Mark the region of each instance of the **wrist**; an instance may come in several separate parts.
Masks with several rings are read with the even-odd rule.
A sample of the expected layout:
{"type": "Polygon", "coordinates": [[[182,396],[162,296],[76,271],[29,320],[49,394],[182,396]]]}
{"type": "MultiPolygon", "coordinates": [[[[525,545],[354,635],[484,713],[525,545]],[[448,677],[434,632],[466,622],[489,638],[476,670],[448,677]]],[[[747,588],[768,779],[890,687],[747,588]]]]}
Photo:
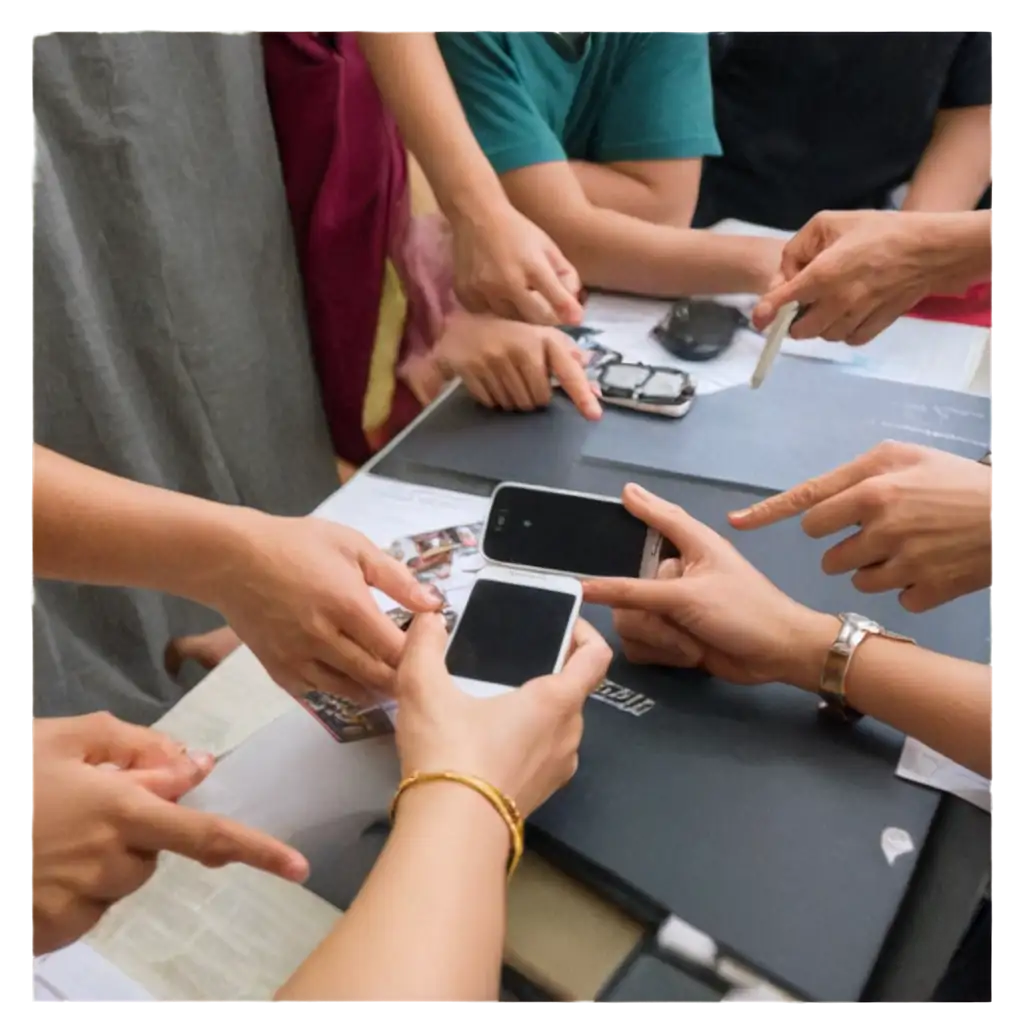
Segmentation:
{"type": "Polygon", "coordinates": [[[812,693],[818,692],[827,654],[839,634],[840,622],[836,616],[807,609],[802,609],[803,614],[794,622],[789,633],[786,660],[780,675],[782,680],[796,687],[812,693]]]}
{"type": "Polygon", "coordinates": [[[394,830],[401,833],[414,833],[420,836],[429,833],[448,836],[454,839],[466,838],[466,849],[478,850],[484,857],[492,860],[504,871],[513,846],[508,827],[498,812],[486,798],[469,787],[457,782],[442,780],[436,780],[412,786],[403,793],[396,808],[394,830]]]}
{"type": "Polygon", "coordinates": [[[255,536],[256,528],[268,518],[267,514],[249,508],[204,501],[183,527],[166,579],[159,589],[219,610],[226,592],[235,576],[252,562],[254,552],[258,546],[255,536]]]}
{"type": "Polygon", "coordinates": [[[474,173],[459,175],[460,181],[458,185],[445,189],[443,194],[437,193],[438,204],[455,230],[464,225],[475,227],[489,223],[494,218],[496,211],[504,210],[509,201],[496,174],[484,159],[484,165],[474,173]]]}
{"type": "Polygon", "coordinates": [[[991,245],[990,220],[981,212],[944,214],[921,214],[919,224],[911,226],[911,237],[916,239],[917,256],[928,269],[933,290],[939,293],[959,293],[991,274],[991,245]]]}

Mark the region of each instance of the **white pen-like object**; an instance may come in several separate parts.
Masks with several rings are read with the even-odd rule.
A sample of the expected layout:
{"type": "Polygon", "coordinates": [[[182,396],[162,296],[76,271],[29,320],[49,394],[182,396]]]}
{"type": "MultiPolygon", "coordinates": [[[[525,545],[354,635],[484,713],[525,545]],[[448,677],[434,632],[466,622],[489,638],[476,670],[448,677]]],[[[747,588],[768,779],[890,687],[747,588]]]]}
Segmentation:
{"type": "Polygon", "coordinates": [[[790,327],[797,316],[800,308],[798,302],[794,301],[782,306],[768,329],[764,348],[751,378],[750,385],[752,389],[759,388],[764,381],[788,334],[790,327]]]}

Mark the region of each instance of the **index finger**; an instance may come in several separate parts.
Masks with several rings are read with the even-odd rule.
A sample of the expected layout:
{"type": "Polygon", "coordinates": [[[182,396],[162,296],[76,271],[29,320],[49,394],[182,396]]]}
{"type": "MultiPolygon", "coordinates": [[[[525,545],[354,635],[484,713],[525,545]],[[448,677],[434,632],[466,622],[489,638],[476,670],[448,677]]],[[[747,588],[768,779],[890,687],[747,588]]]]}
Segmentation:
{"type": "Polygon", "coordinates": [[[655,579],[607,578],[586,580],[583,584],[583,594],[585,602],[614,608],[644,610],[666,615],[678,610],[680,579],[655,579]]]}
{"type": "Polygon", "coordinates": [[[163,851],[172,852],[213,868],[232,863],[242,863],[290,881],[303,882],[309,875],[309,863],[298,851],[271,836],[227,818],[170,803],[139,790],[127,811],[126,846],[141,852],[157,853],[163,851]]]}
{"type": "Polygon", "coordinates": [[[551,370],[565,392],[585,418],[595,421],[601,418],[601,406],[592,389],[589,378],[576,353],[581,351],[573,342],[559,334],[550,336],[544,341],[551,370]]]}
{"type": "Polygon", "coordinates": [[[731,525],[738,529],[746,530],[759,528],[776,523],[802,513],[831,498],[873,475],[873,469],[867,456],[862,456],[828,473],[808,480],[787,491],[775,495],[746,508],[728,513],[731,525]]]}

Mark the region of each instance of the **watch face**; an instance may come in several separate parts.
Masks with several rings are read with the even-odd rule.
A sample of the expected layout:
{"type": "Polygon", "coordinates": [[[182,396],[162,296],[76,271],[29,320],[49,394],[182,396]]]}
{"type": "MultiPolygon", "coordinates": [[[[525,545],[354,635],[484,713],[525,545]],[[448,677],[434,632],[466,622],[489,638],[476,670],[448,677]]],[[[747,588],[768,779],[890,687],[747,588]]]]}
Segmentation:
{"type": "Polygon", "coordinates": [[[847,613],[843,616],[849,624],[866,632],[875,633],[884,632],[883,628],[875,621],[856,613],[847,613]]]}

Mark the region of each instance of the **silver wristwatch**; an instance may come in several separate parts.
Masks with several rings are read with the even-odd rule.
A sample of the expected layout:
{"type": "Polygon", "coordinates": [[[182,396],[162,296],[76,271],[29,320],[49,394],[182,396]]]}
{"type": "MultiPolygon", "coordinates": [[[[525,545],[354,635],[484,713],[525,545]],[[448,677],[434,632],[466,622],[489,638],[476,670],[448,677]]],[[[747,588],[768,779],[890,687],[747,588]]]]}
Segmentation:
{"type": "Polygon", "coordinates": [[[827,653],[821,676],[819,687],[820,704],[818,709],[821,713],[848,723],[854,723],[864,716],[847,704],[845,686],[849,666],[858,647],[868,636],[879,636],[902,642],[915,643],[911,638],[889,631],[876,622],[856,613],[843,613],[838,616],[840,623],[838,635],[827,653]]]}

